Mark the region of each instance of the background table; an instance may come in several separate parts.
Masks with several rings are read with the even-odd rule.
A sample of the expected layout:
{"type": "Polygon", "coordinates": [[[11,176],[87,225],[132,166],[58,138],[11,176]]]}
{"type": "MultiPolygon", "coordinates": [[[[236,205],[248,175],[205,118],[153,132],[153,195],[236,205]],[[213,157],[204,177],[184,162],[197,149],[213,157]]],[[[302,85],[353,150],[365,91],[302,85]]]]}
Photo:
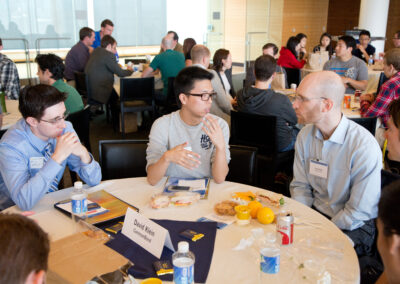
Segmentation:
{"type": "MultiPolygon", "coordinates": [[[[163,89],[163,83],[161,79],[161,75],[160,72],[154,76],[154,88],[157,89],[163,89]]],[[[120,95],[120,77],[114,75],[114,86],[113,86],[118,95],[120,95]]],[[[140,71],[134,71],[130,76],[122,77],[123,78],[141,78],[142,72],[140,71]]]]}
{"type": "Polygon", "coordinates": [[[3,118],[1,130],[5,130],[9,128],[19,120],[22,116],[18,110],[19,102],[18,100],[6,100],[7,113],[5,115],[3,112],[3,118]]]}
{"type": "MultiPolygon", "coordinates": [[[[321,227],[294,225],[294,245],[282,247],[281,258],[281,271],[277,276],[280,283],[300,283],[301,278],[295,273],[299,270],[298,265],[306,259],[313,259],[324,264],[332,276],[332,283],[359,283],[359,267],[357,257],[347,237],[330,221],[315,211],[289,198],[285,198],[286,202],[285,209],[290,209],[299,220],[304,220],[321,223],[321,227]],[[323,254],[323,250],[329,247],[337,247],[337,250],[327,250],[323,254]],[[313,244],[321,248],[312,248],[313,244]],[[342,253],[335,254],[334,251],[342,253]]],[[[121,199],[140,208],[140,213],[149,218],[193,221],[212,212],[215,204],[219,202],[230,198],[232,192],[252,190],[254,193],[261,189],[241,184],[226,182],[219,184],[211,183],[208,200],[202,200],[191,206],[183,208],[167,208],[155,210],[148,205],[151,196],[156,193],[161,192],[165,178],[156,186],[150,186],[144,177],[106,181],[90,190],[97,190],[104,189],[121,199]]],[[[232,249],[238,245],[241,239],[250,237],[252,228],[263,228],[265,232],[271,232],[275,230],[275,225],[262,225],[253,219],[248,226],[240,226],[233,224],[217,232],[215,248],[207,283],[235,283],[258,283],[259,275],[259,252],[253,248],[245,250],[236,251],[232,249]]],[[[70,188],[46,195],[33,209],[36,213],[30,217],[37,221],[42,228],[49,233],[51,240],[57,240],[73,233],[73,225],[71,220],[63,214],[52,207],[55,202],[68,198],[71,190],[70,188]]],[[[5,210],[9,212],[19,212],[19,208],[15,206],[5,210]]]]}

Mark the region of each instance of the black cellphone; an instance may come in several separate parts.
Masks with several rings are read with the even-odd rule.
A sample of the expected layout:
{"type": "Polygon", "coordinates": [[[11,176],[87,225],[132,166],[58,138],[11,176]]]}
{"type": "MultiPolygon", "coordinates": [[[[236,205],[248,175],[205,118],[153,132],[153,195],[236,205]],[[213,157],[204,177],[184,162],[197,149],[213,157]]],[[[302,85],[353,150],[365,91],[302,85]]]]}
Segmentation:
{"type": "Polygon", "coordinates": [[[173,191],[190,191],[190,188],[192,187],[188,186],[184,186],[174,185],[170,185],[168,188],[168,190],[173,191]]]}

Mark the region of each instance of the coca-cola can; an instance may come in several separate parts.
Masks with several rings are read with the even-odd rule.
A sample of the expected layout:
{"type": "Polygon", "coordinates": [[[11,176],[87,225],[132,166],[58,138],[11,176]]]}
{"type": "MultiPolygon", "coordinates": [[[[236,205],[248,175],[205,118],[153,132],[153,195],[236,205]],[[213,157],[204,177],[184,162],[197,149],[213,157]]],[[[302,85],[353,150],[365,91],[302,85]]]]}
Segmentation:
{"type": "Polygon", "coordinates": [[[277,221],[277,231],[281,234],[282,240],[282,245],[288,245],[293,243],[293,239],[294,219],[293,214],[289,211],[283,211],[278,214],[277,221]]]}

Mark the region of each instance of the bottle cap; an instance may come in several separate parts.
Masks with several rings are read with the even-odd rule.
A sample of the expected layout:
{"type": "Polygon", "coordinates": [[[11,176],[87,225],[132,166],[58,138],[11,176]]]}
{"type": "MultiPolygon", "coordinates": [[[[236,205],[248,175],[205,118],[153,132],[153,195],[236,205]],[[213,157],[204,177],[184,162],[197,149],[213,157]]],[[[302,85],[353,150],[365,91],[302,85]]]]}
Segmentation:
{"type": "Polygon", "coordinates": [[[76,181],[74,184],[74,188],[78,189],[82,189],[83,185],[81,181],[76,181]]]}
{"type": "Polygon", "coordinates": [[[189,250],[189,246],[188,242],[182,241],[178,243],[178,251],[182,253],[187,253],[189,250]]]}

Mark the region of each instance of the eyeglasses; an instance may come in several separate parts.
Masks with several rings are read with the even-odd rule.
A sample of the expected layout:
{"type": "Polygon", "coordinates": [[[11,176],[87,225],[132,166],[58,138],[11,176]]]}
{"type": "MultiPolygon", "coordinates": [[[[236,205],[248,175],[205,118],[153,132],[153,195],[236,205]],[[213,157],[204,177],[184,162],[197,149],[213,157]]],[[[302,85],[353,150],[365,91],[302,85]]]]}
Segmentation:
{"type": "Polygon", "coordinates": [[[204,93],[200,94],[186,93],[184,94],[194,96],[201,97],[202,102],[203,101],[207,101],[211,98],[213,99],[215,98],[217,94],[216,92],[211,92],[213,93],[204,93]]]}
{"type": "Polygon", "coordinates": [[[328,98],[322,97],[307,98],[299,95],[295,95],[294,97],[294,101],[298,101],[302,103],[305,102],[316,99],[320,99],[324,100],[328,98]]]}
{"type": "Polygon", "coordinates": [[[42,121],[55,125],[61,122],[62,121],[63,121],[68,117],[70,113],[67,110],[67,113],[66,111],[62,117],[57,117],[53,119],[48,120],[40,119],[40,121],[42,121]]]}

